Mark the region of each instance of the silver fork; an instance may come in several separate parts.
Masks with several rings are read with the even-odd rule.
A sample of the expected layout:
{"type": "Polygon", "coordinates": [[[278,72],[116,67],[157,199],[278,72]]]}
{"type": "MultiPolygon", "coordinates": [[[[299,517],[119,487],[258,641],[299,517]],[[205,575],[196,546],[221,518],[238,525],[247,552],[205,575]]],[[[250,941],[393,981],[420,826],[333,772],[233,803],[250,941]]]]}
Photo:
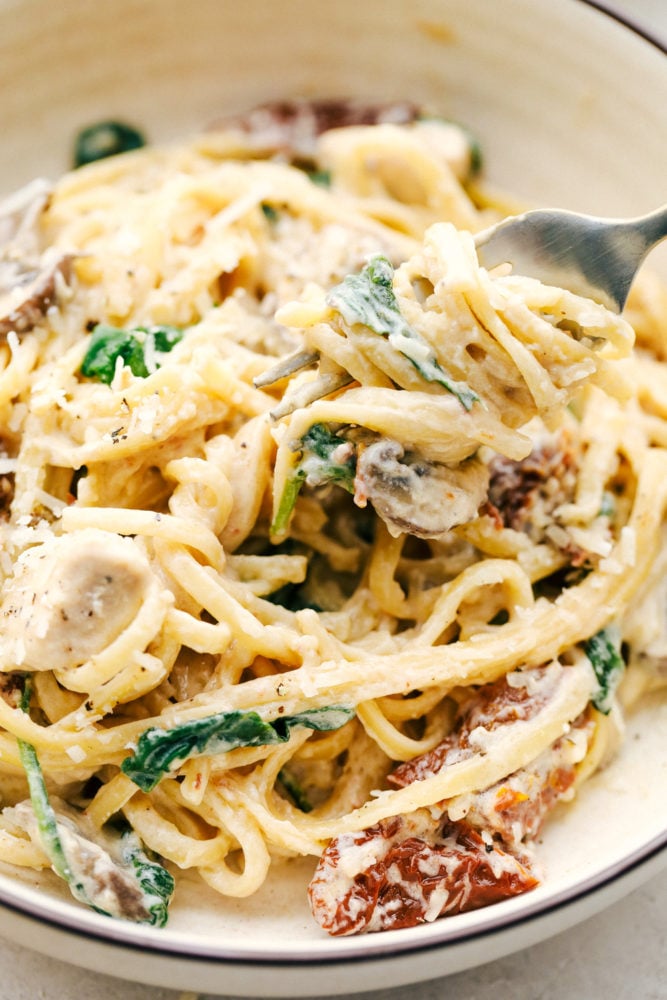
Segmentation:
{"type": "Polygon", "coordinates": [[[650,250],[667,237],[667,205],[651,213],[631,220],[599,218],[556,209],[533,210],[510,218],[476,235],[475,243],[480,263],[487,269],[505,263],[511,264],[515,273],[537,278],[546,284],[556,285],[599,302],[619,313],[624,307],[632,282],[641,263],[650,250]]]}
{"type": "MultiPolygon", "coordinates": [[[[544,283],[561,287],[601,303],[614,311],[622,311],[637,270],[648,252],[667,236],[667,205],[651,213],[631,220],[605,219],[557,209],[538,209],[509,218],[475,235],[475,243],[479,261],[486,269],[510,263],[515,273],[539,279],[544,283]]],[[[318,364],[318,353],[303,351],[284,359],[254,380],[255,387],[265,388],[292,374],[318,364]]],[[[315,379],[309,388],[308,403],[328,395],[352,381],[352,377],[342,372],[340,376],[315,379]]],[[[280,403],[272,413],[274,419],[287,415],[295,408],[290,400],[280,403]]]]}

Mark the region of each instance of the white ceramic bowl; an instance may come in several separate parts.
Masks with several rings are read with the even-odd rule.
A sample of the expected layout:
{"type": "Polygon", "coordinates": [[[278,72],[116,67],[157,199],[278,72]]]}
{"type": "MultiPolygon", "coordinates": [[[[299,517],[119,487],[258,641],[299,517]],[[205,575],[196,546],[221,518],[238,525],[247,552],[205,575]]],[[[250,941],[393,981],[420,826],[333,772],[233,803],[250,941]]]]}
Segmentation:
{"type": "MultiPolygon", "coordinates": [[[[73,136],[80,127],[111,116],[134,120],[155,143],[188,135],[223,113],[283,95],[413,99],[467,125],[481,139],[489,179],[531,201],[610,215],[636,214],[664,202],[667,57],[660,47],[592,4],[574,0],[370,0],[358,2],[167,0],[0,0],[0,87],[3,125],[0,146],[0,190],[7,191],[37,175],[55,176],[69,165],[73,136]]],[[[172,988],[264,996],[290,996],[375,989],[430,978],[492,959],[555,932],[620,897],[667,861],[667,742],[660,736],[667,721],[667,704],[656,704],[636,724],[642,740],[629,739],[619,759],[585,789],[577,803],[551,823],[541,851],[549,876],[533,894],[481,911],[411,930],[354,939],[328,940],[313,926],[305,904],[306,865],[296,864],[274,878],[255,899],[229,905],[194,881],[183,882],[168,930],[147,929],[99,917],[44,889],[34,876],[0,875],[0,933],[49,954],[101,971],[172,988]]]]}

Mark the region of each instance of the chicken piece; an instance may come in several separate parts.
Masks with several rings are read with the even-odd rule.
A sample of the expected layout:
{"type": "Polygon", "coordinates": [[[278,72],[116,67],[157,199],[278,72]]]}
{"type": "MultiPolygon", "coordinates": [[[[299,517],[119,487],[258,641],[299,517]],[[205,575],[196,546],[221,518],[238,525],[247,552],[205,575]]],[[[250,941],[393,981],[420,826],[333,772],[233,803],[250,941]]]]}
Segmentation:
{"type": "Polygon", "coordinates": [[[134,619],[154,578],[149,565],[133,541],[96,529],[86,529],[59,537],[29,549],[20,557],[14,576],[6,581],[0,599],[0,615],[3,625],[3,640],[0,662],[0,669],[63,670],[80,665],[106,648],[134,619]]]}
{"type": "Polygon", "coordinates": [[[319,925],[334,936],[411,927],[444,916],[476,909],[530,890],[539,883],[520,860],[487,842],[467,824],[434,820],[430,810],[420,809],[408,815],[385,820],[364,831],[342,835],[334,839],[324,851],[308,890],[312,912],[319,925]]]}
{"type": "Polygon", "coordinates": [[[381,439],[361,450],[357,461],[355,481],[355,502],[362,507],[369,501],[394,535],[404,532],[423,538],[437,538],[453,527],[473,520],[487,495],[488,471],[484,464],[472,458],[455,467],[426,461],[406,452],[399,442],[387,439],[381,439]]]}
{"type": "Polygon", "coordinates": [[[72,254],[41,252],[38,223],[50,197],[50,187],[45,181],[37,180],[0,202],[0,335],[6,335],[12,331],[19,335],[27,333],[42,321],[47,311],[57,300],[59,281],[66,282],[71,278],[72,254]]]}

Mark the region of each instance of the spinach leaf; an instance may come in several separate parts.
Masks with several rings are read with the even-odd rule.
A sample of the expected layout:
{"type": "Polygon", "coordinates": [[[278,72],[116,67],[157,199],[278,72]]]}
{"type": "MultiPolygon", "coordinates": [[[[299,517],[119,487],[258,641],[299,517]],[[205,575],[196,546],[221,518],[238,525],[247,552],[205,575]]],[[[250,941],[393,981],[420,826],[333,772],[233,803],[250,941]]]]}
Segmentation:
{"type": "Polygon", "coordinates": [[[286,528],[295,505],[300,490],[305,478],[298,466],[297,466],[285,483],[276,514],[271,526],[270,531],[272,535],[280,535],[286,528]]]}
{"type": "Polygon", "coordinates": [[[146,922],[154,926],[163,927],[168,921],[168,907],[175,888],[174,878],[168,870],[145,851],[137,835],[131,830],[121,836],[120,846],[121,858],[124,866],[132,871],[143,895],[143,902],[149,916],[146,922]]]}
{"type": "Polygon", "coordinates": [[[145,327],[137,327],[131,330],[125,330],[98,323],[93,329],[87,350],[81,366],[81,372],[84,376],[96,379],[106,384],[110,384],[114,376],[118,357],[129,367],[135,376],[146,377],[154,370],[161,366],[164,357],[184,336],[184,331],[178,328],[166,325],[145,327]]]}
{"type": "Polygon", "coordinates": [[[615,495],[605,490],[602,494],[600,506],[598,513],[598,516],[602,516],[613,517],[616,512],[617,505],[615,495]]]}
{"type": "Polygon", "coordinates": [[[272,745],[287,741],[292,728],[301,726],[320,731],[339,729],[354,715],[354,711],[341,706],[331,706],[325,708],[306,711],[293,716],[280,717],[271,722],[266,722],[254,711],[235,711],[219,713],[178,725],[171,729],[151,728],[140,735],[136,751],[121,763],[121,769],[142,791],[147,792],[154,788],[164,775],[177,768],[189,758],[200,755],[222,753],[239,747],[272,745]]]}
{"type": "MultiPolygon", "coordinates": [[[[19,738],[18,745],[20,759],[26,775],[31,803],[41,844],[56,874],[66,882],[74,899],[107,916],[124,918],[163,927],[168,917],[168,907],[175,885],[172,875],[160,864],[148,856],[134,831],[125,832],[120,838],[107,838],[100,832],[100,840],[107,842],[104,846],[78,832],[72,822],[65,827],[52,807],[35,746],[19,738]]],[[[20,702],[21,710],[28,712],[31,684],[26,680],[20,702]]]]}
{"type": "Polygon", "coordinates": [[[300,490],[305,481],[312,487],[334,482],[353,494],[356,459],[352,449],[347,457],[335,458],[335,451],[347,442],[331,431],[326,425],[319,423],[311,426],[299,443],[301,456],[286,481],[271,530],[272,534],[280,534],[286,528],[300,490]]]}
{"type": "Polygon", "coordinates": [[[625,663],[620,651],[620,642],[617,629],[609,627],[600,631],[588,639],[584,644],[584,649],[594,671],[599,686],[597,692],[591,700],[594,707],[604,714],[608,714],[612,706],[613,696],[625,668],[625,663]]]}
{"type": "Polygon", "coordinates": [[[278,777],[281,784],[292,800],[297,809],[305,813],[312,811],[313,806],[298,781],[293,776],[288,769],[284,767],[279,772],[278,777]]]}
{"type": "Polygon", "coordinates": [[[431,346],[421,335],[410,326],[401,313],[392,285],[393,269],[388,259],[380,255],[372,258],[358,275],[349,275],[338,285],[331,289],[327,297],[327,304],[338,312],[349,326],[360,324],[386,338],[415,368],[424,380],[438,383],[454,395],[468,412],[479,399],[478,395],[466,384],[449,378],[441,367],[431,346]]]}
{"type": "Polygon", "coordinates": [[[262,202],[260,207],[267,221],[272,224],[278,221],[279,215],[278,210],[271,204],[267,202],[262,202]]]}
{"type": "Polygon", "coordinates": [[[308,176],[312,183],[325,188],[331,187],[332,179],[331,170],[315,168],[307,171],[308,176]]]}
{"type": "Polygon", "coordinates": [[[81,130],[76,137],[74,153],[74,166],[78,167],[114,155],[143,147],[146,143],[145,138],[141,132],[134,127],[118,121],[109,120],[100,122],[81,130]]]}
{"type": "MultiPolygon", "coordinates": [[[[60,878],[67,882],[74,897],[88,904],[82,885],[76,881],[66,858],[58,832],[55,814],[51,805],[35,747],[30,743],[22,739],[18,739],[19,756],[27,779],[30,798],[37,823],[42,846],[56,873],[60,878]]],[[[20,702],[20,709],[27,713],[31,694],[31,681],[26,678],[20,702]]]]}
{"type": "Polygon", "coordinates": [[[319,605],[307,599],[303,592],[303,584],[288,583],[283,585],[275,591],[265,597],[266,600],[273,604],[277,605],[294,612],[308,608],[322,613],[323,608],[319,605]]]}

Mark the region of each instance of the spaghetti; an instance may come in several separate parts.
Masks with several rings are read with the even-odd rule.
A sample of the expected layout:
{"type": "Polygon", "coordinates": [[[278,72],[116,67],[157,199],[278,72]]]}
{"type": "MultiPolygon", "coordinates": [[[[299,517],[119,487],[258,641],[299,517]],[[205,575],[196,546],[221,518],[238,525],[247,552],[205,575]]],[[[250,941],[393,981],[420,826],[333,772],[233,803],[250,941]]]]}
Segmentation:
{"type": "Polygon", "coordinates": [[[404,927],[506,898],[537,885],[531,844],[550,811],[611,756],[623,731],[623,713],[665,678],[664,511],[667,494],[667,414],[662,386],[667,297],[650,276],[640,278],[624,317],[562,289],[477,263],[473,235],[503,214],[474,173],[476,151],[466,131],[403,106],[369,109],[325,103],[259,109],[173,149],[143,149],[79,168],[50,188],[38,182],[3,204],[1,215],[0,471],[1,541],[0,858],[8,864],[57,870],[80,900],[114,916],[163,924],[174,871],[193,868],[222,895],[244,897],[259,889],[272,863],[300,854],[319,858],[309,892],[314,918],[333,935],[404,927]]]}

